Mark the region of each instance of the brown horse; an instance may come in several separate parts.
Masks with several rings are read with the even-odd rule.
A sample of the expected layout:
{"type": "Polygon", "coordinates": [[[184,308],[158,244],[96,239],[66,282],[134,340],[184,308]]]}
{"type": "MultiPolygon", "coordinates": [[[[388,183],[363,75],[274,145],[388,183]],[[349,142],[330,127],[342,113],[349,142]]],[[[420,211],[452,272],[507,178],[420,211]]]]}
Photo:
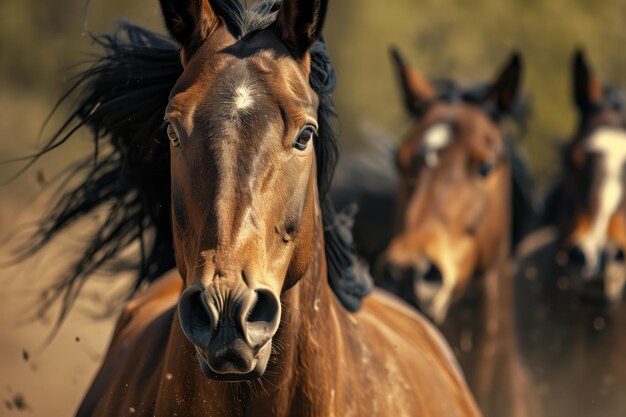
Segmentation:
{"type": "Polygon", "coordinates": [[[515,54],[491,84],[471,90],[463,91],[448,83],[438,89],[405,63],[396,50],[392,56],[402,85],[406,107],[416,119],[415,125],[395,155],[400,174],[397,197],[395,234],[379,265],[378,282],[385,288],[404,297],[442,326],[444,334],[456,350],[471,387],[486,415],[533,415],[523,369],[516,352],[512,310],[511,283],[508,267],[513,229],[512,222],[514,179],[513,166],[519,162],[505,133],[504,118],[512,112],[516,103],[521,72],[521,58],[515,54]]]}
{"type": "Polygon", "coordinates": [[[97,139],[110,134],[114,145],[127,151],[108,162],[115,167],[131,158],[152,163],[154,170],[138,178],[140,165],[112,172],[157,192],[140,195],[140,202],[167,195],[150,215],[159,217],[170,204],[177,270],[158,281],[129,305],[119,323],[107,358],[80,408],[78,416],[247,416],[361,416],[365,415],[476,416],[480,415],[449,348],[435,329],[401,301],[377,291],[367,298],[357,315],[347,312],[332,292],[328,278],[346,265],[341,236],[327,233],[337,227],[326,194],[334,166],[335,139],[332,132],[332,68],[320,37],[328,1],[296,0],[260,2],[247,11],[235,0],[160,0],[166,25],[181,48],[180,60],[163,41],[138,28],[127,29],[128,44],[116,37],[100,39],[109,54],[79,80],[86,93],[77,115],[97,132],[97,139]],[[159,108],[166,121],[156,129],[153,121],[159,108]],[[163,98],[164,87],[179,70],[168,97],[163,98]],[[168,141],[167,151],[157,156],[161,139],[168,141]],[[121,117],[125,102],[137,111],[121,117]]]}
{"type": "Polygon", "coordinates": [[[626,244],[626,115],[624,94],[613,88],[602,88],[590,69],[581,51],[575,54],[573,68],[575,102],[580,116],[577,131],[563,153],[565,174],[547,203],[551,222],[558,227],[559,241],[562,252],[559,257],[559,261],[575,279],[574,285],[584,290],[584,295],[598,298],[614,305],[621,301],[626,277],[624,272],[626,244]]]}
{"type": "Polygon", "coordinates": [[[520,266],[516,281],[517,306],[521,349],[543,393],[542,401],[547,415],[566,415],[576,417],[595,415],[606,417],[623,416],[625,407],[626,371],[622,355],[626,347],[626,305],[623,298],[623,287],[626,274],[623,257],[626,240],[626,200],[624,196],[626,189],[626,115],[623,95],[614,88],[601,88],[581,50],[573,56],[573,97],[580,117],[573,139],[563,149],[564,166],[561,178],[546,203],[546,227],[530,236],[520,246],[520,266]]]}

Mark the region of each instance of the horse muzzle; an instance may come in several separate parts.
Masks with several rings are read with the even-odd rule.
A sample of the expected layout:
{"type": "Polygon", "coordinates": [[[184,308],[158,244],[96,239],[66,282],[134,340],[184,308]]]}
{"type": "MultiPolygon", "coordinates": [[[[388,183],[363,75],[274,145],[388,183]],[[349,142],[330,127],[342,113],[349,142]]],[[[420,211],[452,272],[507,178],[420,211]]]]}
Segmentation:
{"type": "Polygon", "coordinates": [[[280,321],[281,308],[279,299],[271,290],[264,288],[251,289],[242,284],[235,284],[224,281],[211,283],[206,289],[200,284],[195,284],[187,288],[181,295],[178,307],[180,323],[184,333],[195,347],[202,371],[211,379],[229,381],[246,380],[262,376],[266,369],[272,350],[272,339],[278,328],[280,321]]]}
{"type": "Polygon", "coordinates": [[[388,262],[383,266],[379,285],[383,288],[400,296],[406,301],[412,304],[437,324],[441,324],[445,321],[451,301],[452,293],[445,284],[443,273],[436,263],[426,258],[421,258],[419,262],[408,265],[398,265],[393,262],[388,262]]]}
{"type": "Polygon", "coordinates": [[[597,306],[605,306],[611,309],[620,303],[622,298],[626,281],[626,264],[623,249],[619,246],[611,244],[596,251],[577,245],[572,246],[568,248],[563,266],[566,268],[565,272],[572,278],[573,290],[579,292],[585,304],[597,306]]]}

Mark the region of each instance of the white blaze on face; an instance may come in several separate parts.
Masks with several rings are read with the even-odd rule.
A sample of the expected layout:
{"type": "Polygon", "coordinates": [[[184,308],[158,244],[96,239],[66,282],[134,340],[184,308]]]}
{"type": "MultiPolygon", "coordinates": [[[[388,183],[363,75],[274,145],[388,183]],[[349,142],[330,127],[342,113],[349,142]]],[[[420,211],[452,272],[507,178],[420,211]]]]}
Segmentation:
{"type": "Polygon", "coordinates": [[[426,165],[430,167],[435,167],[438,163],[439,160],[438,155],[440,151],[451,143],[452,137],[452,129],[448,123],[437,123],[428,128],[424,133],[421,145],[421,150],[423,154],[426,165]]]}
{"type": "MultiPolygon", "coordinates": [[[[418,279],[413,282],[414,290],[419,304],[422,311],[428,315],[436,324],[440,325],[444,323],[447,317],[451,304],[458,278],[457,269],[449,256],[440,260],[440,264],[443,280],[439,283],[428,282],[423,279],[418,279]]],[[[417,265],[418,269],[424,270],[423,265],[417,265]]]]}
{"type": "Polygon", "coordinates": [[[422,280],[414,281],[414,290],[422,311],[428,315],[436,324],[440,325],[445,322],[452,300],[454,290],[453,286],[449,285],[445,282],[442,284],[429,283],[422,280]]]}
{"type": "Polygon", "coordinates": [[[623,196],[623,174],[626,162],[626,130],[610,127],[603,127],[597,129],[592,135],[587,144],[587,151],[599,155],[601,159],[601,165],[599,174],[601,178],[598,185],[597,210],[588,231],[583,237],[580,245],[588,261],[588,272],[593,273],[598,267],[600,252],[607,242],[607,236],[610,219],[618,208],[623,196]]]}

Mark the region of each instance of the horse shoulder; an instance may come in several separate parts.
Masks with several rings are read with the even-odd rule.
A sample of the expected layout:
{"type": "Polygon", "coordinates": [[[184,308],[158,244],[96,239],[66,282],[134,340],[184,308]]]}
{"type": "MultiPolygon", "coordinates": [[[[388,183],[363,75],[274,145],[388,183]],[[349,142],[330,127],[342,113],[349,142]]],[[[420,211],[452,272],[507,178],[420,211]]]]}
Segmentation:
{"type": "Polygon", "coordinates": [[[172,307],[178,298],[182,289],[182,280],[176,270],[172,270],[164,275],[131,300],[125,307],[117,322],[108,351],[107,356],[112,353],[125,344],[125,341],[142,329],[149,323],[166,310],[172,307]]]}
{"type": "Polygon", "coordinates": [[[374,349],[381,350],[378,354],[385,359],[385,371],[389,380],[397,379],[390,374],[396,373],[408,383],[421,410],[428,410],[437,414],[468,417],[481,416],[475,401],[470,392],[454,354],[442,335],[431,323],[415,310],[397,298],[381,290],[376,290],[366,300],[361,313],[357,317],[364,331],[370,334],[370,340],[379,340],[374,349]],[[389,346],[385,345],[391,345],[393,354],[389,352],[389,346]]]}
{"type": "Polygon", "coordinates": [[[163,354],[168,339],[175,306],[183,283],[177,272],[173,271],[166,274],[128,303],[118,321],[106,356],[89,390],[77,412],[77,417],[90,417],[114,415],[121,411],[133,413],[140,410],[139,404],[147,404],[138,400],[136,405],[132,400],[140,398],[158,385],[158,378],[153,378],[154,375],[160,375],[160,367],[163,354]],[[142,392],[131,392],[137,386],[142,387],[142,392]]]}

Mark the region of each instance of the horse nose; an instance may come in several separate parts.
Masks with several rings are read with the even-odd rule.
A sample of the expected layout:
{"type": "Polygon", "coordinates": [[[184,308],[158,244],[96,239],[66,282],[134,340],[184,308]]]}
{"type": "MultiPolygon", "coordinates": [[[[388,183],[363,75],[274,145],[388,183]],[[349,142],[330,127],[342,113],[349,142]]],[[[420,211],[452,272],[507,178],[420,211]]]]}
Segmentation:
{"type": "Polygon", "coordinates": [[[382,269],[382,278],[384,283],[388,284],[400,281],[402,278],[402,273],[401,268],[396,265],[395,263],[391,262],[386,262],[382,269]]]}
{"type": "Polygon", "coordinates": [[[400,265],[392,261],[387,261],[383,266],[380,276],[381,278],[380,286],[391,292],[397,292],[404,283],[413,279],[415,272],[415,270],[413,266],[400,265]]]}
{"type": "Polygon", "coordinates": [[[384,266],[382,275],[384,284],[389,285],[396,284],[400,284],[406,281],[410,281],[410,282],[422,280],[431,284],[441,284],[443,281],[443,275],[437,264],[429,260],[425,260],[419,265],[413,265],[403,266],[397,265],[393,262],[389,262],[384,266]]]}
{"type": "Polygon", "coordinates": [[[206,348],[218,339],[222,342],[232,342],[238,339],[243,339],[252,348],[262,347],[272,338],[278,326],[280,318],[280,302],[273,292],[267,289],[239,289],[228,294],[223,294],[218,290],[203,291],[200,287],[189,287],[181,296],[179,303],[179,317],[182,329],[191,342],[200,347],[206,348]]]}

